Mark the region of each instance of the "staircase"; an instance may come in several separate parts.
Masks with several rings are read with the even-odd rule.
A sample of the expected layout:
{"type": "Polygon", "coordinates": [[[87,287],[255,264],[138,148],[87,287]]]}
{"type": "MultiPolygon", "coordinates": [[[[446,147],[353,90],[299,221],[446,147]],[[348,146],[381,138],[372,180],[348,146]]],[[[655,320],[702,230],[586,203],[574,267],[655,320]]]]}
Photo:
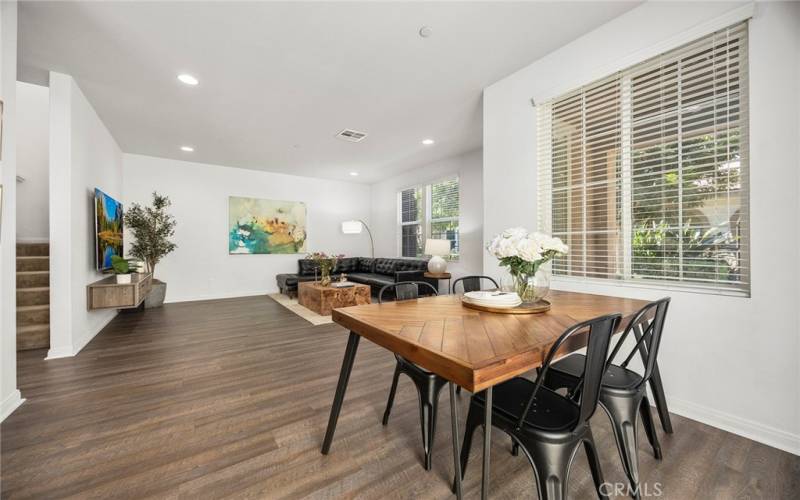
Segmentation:
{"type": "Polygon", "coordinates": [[[26,350],[48,348],[50,338],[49,257],[49,243],[16,243],[17,259],[17,351],[26,350]]]}

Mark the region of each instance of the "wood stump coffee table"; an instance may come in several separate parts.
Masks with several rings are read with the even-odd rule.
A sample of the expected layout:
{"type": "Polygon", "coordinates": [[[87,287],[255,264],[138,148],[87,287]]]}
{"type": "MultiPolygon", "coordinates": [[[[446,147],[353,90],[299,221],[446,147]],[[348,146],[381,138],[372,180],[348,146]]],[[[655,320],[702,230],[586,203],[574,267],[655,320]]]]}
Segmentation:
{"type": "Polygon", "coordinates": [[[368,285],[353,283],[353,287],[339,288],[322,286],[319,282],[302,282],[298,284],[298,303],[303,306],[321,315],[330,315],[334,308],[371,304],[371,290],[368,285]]]}

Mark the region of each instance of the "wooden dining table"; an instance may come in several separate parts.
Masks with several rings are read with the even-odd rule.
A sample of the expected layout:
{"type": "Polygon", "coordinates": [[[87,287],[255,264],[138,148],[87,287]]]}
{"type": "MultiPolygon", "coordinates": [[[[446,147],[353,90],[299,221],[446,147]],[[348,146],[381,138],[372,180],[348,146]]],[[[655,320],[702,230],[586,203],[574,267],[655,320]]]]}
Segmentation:
{"type": "MultiPolygon", "coordinates": [[[[540,366],[555,340],[570,326],[595,317],[615,313],[623,314],[622,326],[647,302],[639,300],[599,295],[558,291],[552,291],[548,299],[552,304],[550,310],[544,313],[525,315],[484,312],[462,306],[460,295],[439,296],[334,309],[332,315],[334,321],[350,331],[321,452],[325,455],[329,452],[360,338],[365,338],[450,382],[452,433],[457,495],[461,494],[457,415],[453,383],[471,392],[486,391],[483,449],[482,498],[487,498],[489,485],[492,387],[540,366]]],[[[575,336],[561,348],[559,355],[565,355],[586,347],[586,334],[575,336]]]]}

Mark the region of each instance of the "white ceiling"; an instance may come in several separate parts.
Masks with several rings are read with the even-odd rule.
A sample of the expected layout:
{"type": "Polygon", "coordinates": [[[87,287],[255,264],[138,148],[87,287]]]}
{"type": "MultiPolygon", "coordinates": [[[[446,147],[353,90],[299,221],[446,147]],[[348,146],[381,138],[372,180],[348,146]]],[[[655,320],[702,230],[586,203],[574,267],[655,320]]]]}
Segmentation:
{"type": "Polygon", "coordinates": [[[45,84],[48,69],[72,75],[125,152],[325,178],[372,182],[433,161],[482,146],[481,89],[637,5],[632,2],[544,3],[466,2],[407,3],[143,2],[23,2],[19,14],[20,80],[45,84]],[[333,136],[346,126],[370,134],[362,143],[347,143],[333,136]],[[182,72],[194,74],[201,82],[195,88],[179,83],[175,77],[182,72]],[[433,36],[423,39],[417,33],[423,24],[433,28],[433,36]],[[187,144],[197,147],[194,153],[182,153],[178,147],[187,144]],[[424,137],[437,140],[434,146],[422,146],[424,137]]]}

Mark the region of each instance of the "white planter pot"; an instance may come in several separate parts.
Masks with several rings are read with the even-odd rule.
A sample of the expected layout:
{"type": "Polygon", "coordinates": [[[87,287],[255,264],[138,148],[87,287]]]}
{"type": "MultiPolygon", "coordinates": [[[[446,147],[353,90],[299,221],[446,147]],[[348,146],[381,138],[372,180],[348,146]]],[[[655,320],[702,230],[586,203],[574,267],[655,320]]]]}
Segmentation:
{"type": "Polygon", "coordinates": [[[119,284],[130,284],[131,282],[131,274],[116,274],[116,283],[119,284]]]}

